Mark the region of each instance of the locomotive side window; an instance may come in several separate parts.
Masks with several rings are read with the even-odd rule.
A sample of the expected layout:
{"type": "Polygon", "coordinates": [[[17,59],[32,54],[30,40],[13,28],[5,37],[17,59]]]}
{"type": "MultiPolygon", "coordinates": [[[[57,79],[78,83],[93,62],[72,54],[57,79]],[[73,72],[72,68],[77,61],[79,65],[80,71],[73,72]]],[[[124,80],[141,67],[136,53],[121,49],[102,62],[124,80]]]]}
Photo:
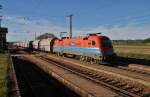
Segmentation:
{"type": "Polygon", "coordinates": [[[95,46],[96,44],[96,42],[94,41],[92,41],[92,45],[95,46]]]}
{"type": "Polygon", "coordinates": [[[105,48],[107,47],[106,42],[105,40],[102,40],[102,47],[105,48]]]}

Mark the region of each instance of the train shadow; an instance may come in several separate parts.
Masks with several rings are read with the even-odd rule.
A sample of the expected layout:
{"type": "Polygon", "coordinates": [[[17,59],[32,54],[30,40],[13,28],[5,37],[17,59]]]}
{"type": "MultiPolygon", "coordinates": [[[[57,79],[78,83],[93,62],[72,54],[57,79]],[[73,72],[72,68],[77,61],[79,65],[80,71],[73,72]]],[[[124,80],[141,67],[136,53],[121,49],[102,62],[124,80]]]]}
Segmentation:
{"type": "Polygon", "coordinates": [[[138,64],[143,65],[150,66],[150,60],[144,59],[140,59],[134,58],[122,57],[118,56],[116,57],[114,62],[110,62],[114,64],[115,61],[115,65],[121,65],[128,66],[130,64],[138,64]]]}

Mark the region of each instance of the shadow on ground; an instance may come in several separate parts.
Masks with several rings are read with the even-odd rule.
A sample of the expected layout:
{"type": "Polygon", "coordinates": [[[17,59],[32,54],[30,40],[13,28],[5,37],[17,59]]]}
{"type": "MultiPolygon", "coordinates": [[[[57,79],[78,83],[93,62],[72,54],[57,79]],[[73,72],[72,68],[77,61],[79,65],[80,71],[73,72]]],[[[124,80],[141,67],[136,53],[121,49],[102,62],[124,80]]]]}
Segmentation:
{"type": "MultiPolygon", "coordinates": [[[[126,57],[122,57],[118,56],[115,60],[115,65],[124,65],[128,66],[130,64],[137,64],[150,66],[150,60],[144,59],[130,58],[126,57]]],[[[113,63],[113,62],[112,61],[112,63],[113,63]]]]}

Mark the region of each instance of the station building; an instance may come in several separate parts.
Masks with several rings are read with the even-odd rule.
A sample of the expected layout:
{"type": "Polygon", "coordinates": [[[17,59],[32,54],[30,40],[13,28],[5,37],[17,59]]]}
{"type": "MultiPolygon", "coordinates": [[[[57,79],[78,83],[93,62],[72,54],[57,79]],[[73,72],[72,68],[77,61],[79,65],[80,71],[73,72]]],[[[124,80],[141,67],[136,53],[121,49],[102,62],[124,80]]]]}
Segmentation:
{"type": "Polygon", "coordinates": [[[7,47],[6,34],[8,33],[8,29],[4,27],[0,27],[0,50],[4,50],[8,48],[7,47]]]}

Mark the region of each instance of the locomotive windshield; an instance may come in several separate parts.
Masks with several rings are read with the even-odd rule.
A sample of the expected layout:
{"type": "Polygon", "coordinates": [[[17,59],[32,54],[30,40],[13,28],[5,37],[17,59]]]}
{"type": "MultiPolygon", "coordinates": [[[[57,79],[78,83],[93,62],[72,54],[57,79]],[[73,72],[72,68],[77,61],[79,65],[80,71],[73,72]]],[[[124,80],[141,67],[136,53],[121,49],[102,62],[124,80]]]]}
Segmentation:
{"type": "Polygon", "coordinates": [[[102,37],[102,47],[105,48],[113,48],[112,45],[112,44],[109,38],[105,37],[102,37]]]}

